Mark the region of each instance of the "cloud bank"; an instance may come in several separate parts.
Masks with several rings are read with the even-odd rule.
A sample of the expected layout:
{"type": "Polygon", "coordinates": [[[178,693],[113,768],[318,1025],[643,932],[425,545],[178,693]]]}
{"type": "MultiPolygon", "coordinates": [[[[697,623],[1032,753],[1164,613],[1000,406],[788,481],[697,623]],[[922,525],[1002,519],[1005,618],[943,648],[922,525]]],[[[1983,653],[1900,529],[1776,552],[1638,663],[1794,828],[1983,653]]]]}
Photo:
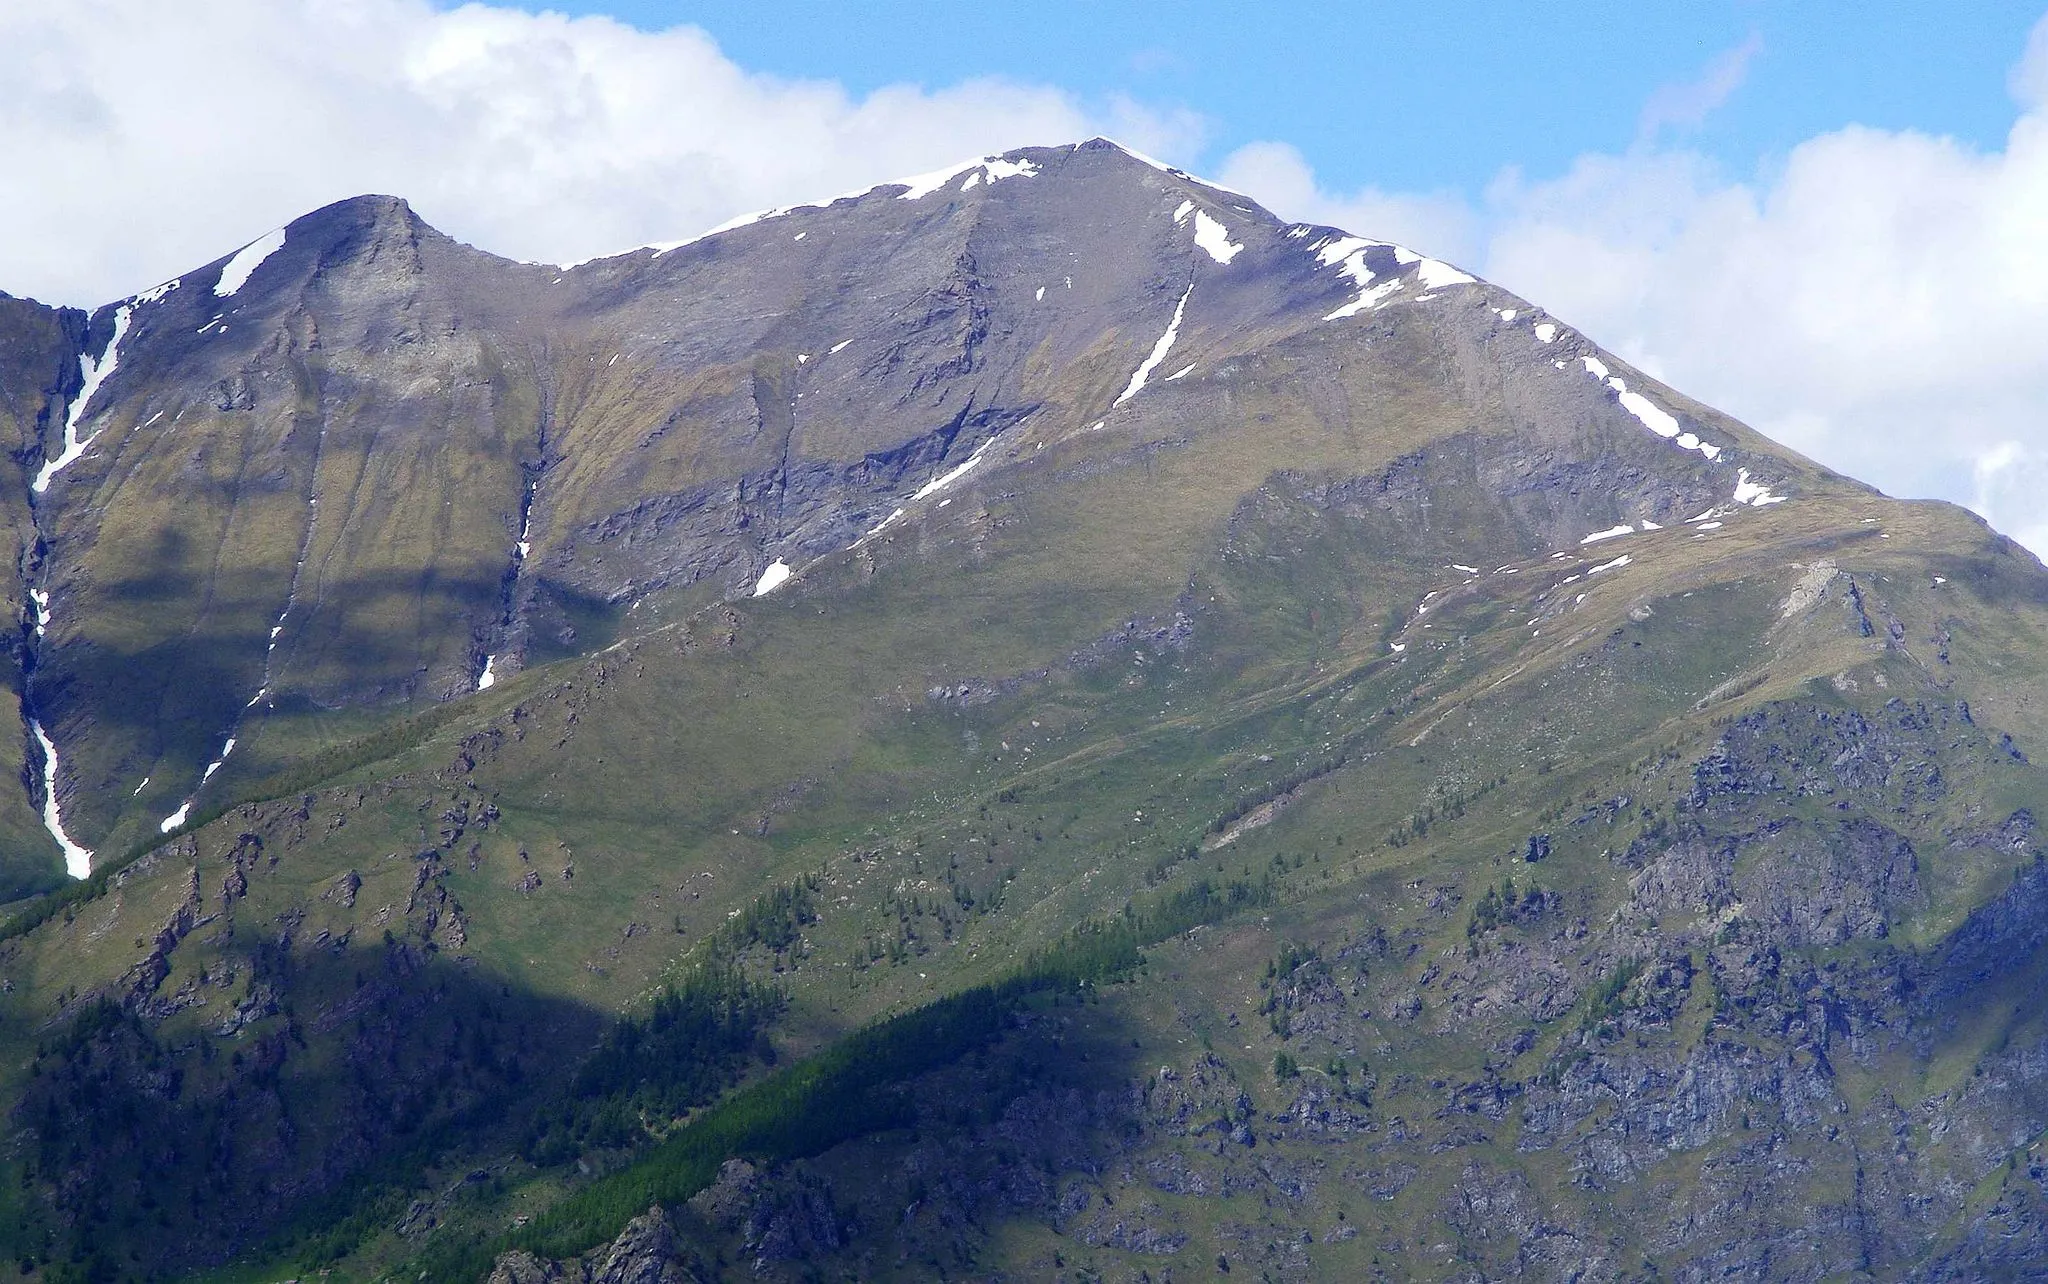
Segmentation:
{"type": "Polygon", "coordinates": [[[133,292],[205,262],[316,206],[365,191],[403,195],[441,230],[503,255],[545,261],[573,260],[699,232],[745,210],[814,199],[1008,147],[1113,133],[1145,149],[1179,155],[1199,144],[1199,122],[1189,114],[1154,114],[1126,101],[1087,105],[1058,89],[982,80],[934,90],[898,85],[855,99],[835,84],[776,79],[740,69],[696,28],[649,33],[604,18],[570,18],[476,5],[445,12],[416,0],[70,0],[64,4],[0,4],[0,290],[88,307],[133,292]]]}
{"type": "MultiPolygon", "coordinates": [[[[1298,155],[1266,143],[1238,151],[1224,171],[1291,217],[1343,223],[1367,235],[1384,233],[1459,262],[1550,310],[1649,372],[1815,458],[1900,496],[1943,498],[1968,505],[2038,553],[2048,553],[2048,215],[2048,19],[2042,20],[2010,79],[2017,116],[2002,150],[1984,151],[1929,134],[1848,127],[1806,140],[1754,181],[1733,181],[1702,155],[1644,140],[1624,155],[1584,155],[1563,175],[1535,182],[1507,172],[1480,201],[1324,191],[1298,155]]],[[[1754,47],[1745,45],[1710,64],[1698,83],[1653,96],[1643,115],[1647,133],[1693,124],[1734,89],[1754,47]]]]}

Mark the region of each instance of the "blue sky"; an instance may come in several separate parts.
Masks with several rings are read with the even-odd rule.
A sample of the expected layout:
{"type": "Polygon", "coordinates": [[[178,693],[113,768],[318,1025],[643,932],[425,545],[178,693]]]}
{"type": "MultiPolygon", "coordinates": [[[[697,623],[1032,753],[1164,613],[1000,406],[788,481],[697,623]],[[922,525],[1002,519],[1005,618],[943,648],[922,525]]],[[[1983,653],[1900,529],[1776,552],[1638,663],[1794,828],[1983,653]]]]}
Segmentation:
{"type": "Polygon", "coordinates": [[[1624,151],[1637,143],[1645,108],[1663,88],[1695,84],[1715,58],[1750,48],[1740,85],[1694,126],[1676,120],[1664,129],[1738,174],[1766,168],[1804,138],[1849,124],[1949,134],[1987,148],[1999,145],[2015,114],[2003,77],[2042,11],[2040,1],[1974,0],[1967,4],[1760,0],[1698,0],[1692,3],[1370,3],[1265,7],[1205,0],[1175,4],[1065,0],[970,4],[913,0],[855,5],[817,0],[577,0],[524,8],[613,16],[650,31],[687,23],[705,29],[741,67],[781,76],[836,80],[858,95],[901,81],[934,87],[986,75],[1056,85],[1097,101],[1121,94],[1157,108],[1187,108],[1203,118],[1207,147],[1188,164],[1212,163],[1245,142],[1279,139],[1298,147],[1328,187],[1479,193],[1506,167],[1538,176],[1560,172],[1580,153],[1624,151]]]}

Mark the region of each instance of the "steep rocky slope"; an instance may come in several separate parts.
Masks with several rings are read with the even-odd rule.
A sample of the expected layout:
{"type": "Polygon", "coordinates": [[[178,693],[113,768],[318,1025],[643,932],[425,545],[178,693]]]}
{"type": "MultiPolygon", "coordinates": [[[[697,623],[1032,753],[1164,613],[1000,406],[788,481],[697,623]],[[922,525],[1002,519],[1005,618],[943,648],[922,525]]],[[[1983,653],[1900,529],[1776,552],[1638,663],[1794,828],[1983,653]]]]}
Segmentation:
{"type": "Polygon", "coordinates": [[[0,1069],[14,1141],[6,1235],[30,1272],[157,1276],[220,1266],[476,1277],[1109,1277],[1830,1277],[2019,1271],[2042,1246],[2040,810],[2048,572],[1958,509],[1885,500],[1646,378],[1529,303],[1402,248],[1299,225],[1102,141],[1022,152],[574,268],[509,263],[441,238],[398,201],[361,197],[91,318],[9,301],[0,404],[14,427],[23,788],[9,815],[23,878],[54,874],[38,728],[56,749],[56,819],[101,865],[91,884],[25,904],[0,952],[0,1020],[25,1053],[0,1069]]]}

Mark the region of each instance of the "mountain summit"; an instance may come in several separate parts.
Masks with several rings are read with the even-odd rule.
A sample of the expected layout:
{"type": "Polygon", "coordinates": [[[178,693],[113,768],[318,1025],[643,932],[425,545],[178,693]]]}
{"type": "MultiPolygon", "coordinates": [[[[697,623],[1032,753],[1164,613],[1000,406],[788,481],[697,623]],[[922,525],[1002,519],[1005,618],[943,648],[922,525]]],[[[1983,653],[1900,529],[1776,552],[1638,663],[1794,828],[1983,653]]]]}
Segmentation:
{"type": "Polygon", "coordinates": [[[0,952],[0,1021],[27,1059],[0,1068],[15,1143],[0,1232],[29,1274],[156,1278],[217,1268],[493,1280],[851,1276],[1103,1279],[1254,1269],[1277,1278],[1948,1275],[2048,1250],[2035,1141],[2048,1127],[2036,956],[2048,932],[2033,752],[2048,733],[2048,571],[1960,509],[1887,500],[1645,376],[1538,307],[1405,247],[1275,218],[1248,199],[1100,140],[1018,151],[570,267],[511,262],[451,241],[389,196],[338,202],[182,277],[86,314],[0,298],[0,529],[12,532],[17,793],[0,803],[0,864],[21,902],[0,952]]]}

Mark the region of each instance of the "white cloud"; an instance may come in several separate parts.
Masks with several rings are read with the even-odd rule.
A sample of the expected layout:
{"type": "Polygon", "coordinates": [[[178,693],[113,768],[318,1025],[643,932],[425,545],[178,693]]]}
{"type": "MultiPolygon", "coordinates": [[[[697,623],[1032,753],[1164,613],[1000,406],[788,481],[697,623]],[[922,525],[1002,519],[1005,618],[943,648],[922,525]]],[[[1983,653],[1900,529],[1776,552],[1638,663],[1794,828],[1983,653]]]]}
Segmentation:
{"type": "Polygon", "coordinates": [[[1747,76],[1749,64],[1763,48],[1761,36],[1754,32],[1740,44],[1714,56],[1694,80],[1661,86],[1648,97],[1639,116],[1638,135],[1639,142],[1654,142],[1660,133],[1669,128],[1693,129],[1699,126],[1737,91],[1747,76]]]}
{"type": "Polygon", "coordinates": [[[440,229],[499,254],[541,260],[574,259],[694,233],[746,210],[818,198],[996,150],[1111,132],[1150,152],[1185,155],[1199,144],[1200,120],[1119,100],[1090,106],[1055,88],[981,80],[935,90],[895,85],[855,99],[833,83],[787,81],[745,72],[693,27],[648,34],[606,19],[537,15],[474,4],[445,13],[420,0],[71,0],[64,4],[0,5],[0,173],[9,176],[0,211],[0,289],[85,306],[129,293],[219,256],[268,229],[326,202],[367,191],[404,195],[440,229]]]}
{"type": "Polygon", "coordinates": [[[1547,184],[1502,184],[1491,197],[1487,275],[1556,311],[1657,375],[1831,465],[1897,493],[1938,496],[1968,503],[2015,535],[2048,526],[2048,489],[1994,480],[2004,474],[2044,479],[2037,459],[2048,447],[2048,237],[2048,120],[2035,109],[2017,121],[2003,151],[1980,153],[1947,138],[1853,127],[1816,137],[1794,149],[1768,184],[1724,183],[1698,158],[1650,153],[1582,159],[1569,174],[1547,184]]]}

